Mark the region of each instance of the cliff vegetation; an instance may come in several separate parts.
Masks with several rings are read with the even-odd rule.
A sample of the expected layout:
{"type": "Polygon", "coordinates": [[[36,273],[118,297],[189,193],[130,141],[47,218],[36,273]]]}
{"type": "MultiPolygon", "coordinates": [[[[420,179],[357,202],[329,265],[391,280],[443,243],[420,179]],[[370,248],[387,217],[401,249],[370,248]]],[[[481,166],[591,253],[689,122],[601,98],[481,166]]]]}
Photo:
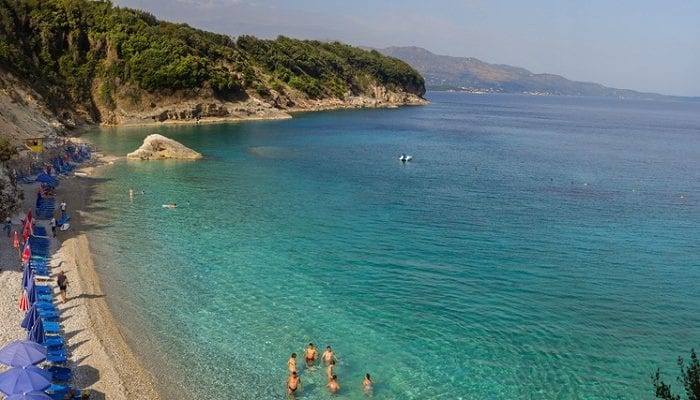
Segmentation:
{"type": "Polygon", "coordinates": [[[114,6],[108,1],[68,0],[0,0],[0,68],[32,88],[61,123],[69,128],[84,123],[128,123],[216,117],[263,115],[275,110],[324,108],[323,100],[333,105],[351,104],[355,106],[382,105],[386,103],[420,103],[425,90],[423,78],[403,61],[336,42],[318,42],[279,37],[274,40],[264,40],[249,36],[234,38],[193,28],[187,25],[160,21],[150,14],[142,11],[114,6]],[[366,101],[357,102],[357,98],[376,100],[376,105],[366,101]]]}

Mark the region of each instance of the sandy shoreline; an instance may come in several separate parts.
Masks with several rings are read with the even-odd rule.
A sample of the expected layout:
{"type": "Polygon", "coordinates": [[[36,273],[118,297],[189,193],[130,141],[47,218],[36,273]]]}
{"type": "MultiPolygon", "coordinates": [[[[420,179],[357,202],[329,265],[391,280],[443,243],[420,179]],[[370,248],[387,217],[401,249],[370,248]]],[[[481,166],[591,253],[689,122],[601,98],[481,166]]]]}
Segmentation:
{"type": "MultiPolygon", "coordinates": [[[[87,177],[70,177],[62,179],[57,191],[57,201],[65,200],[68,206],[68,213],[71,217],[71,228],[65,232],[59,232],[57,238],[51,241],[50,251],[53,255],[51,262],[53,275],[62,269],[69,279],[68,302],[59,305],[62,330],[70,356],[70,365],[73,369],[73,385],[79,388],[91,388],[94,399],[160,399],[153,376],[143,367],[127,344],[105,300],[95,268],[88,239],[89,226],[82,223],[93,191],[97,181],[91,177],[99,166],[108,163],[110,159],[95,155],[91,161],[80,166],[76,171],[86,173],[87,177]]],[[[0,311],[0,346],[17,339],[25,339],[26,333],[19,325],[24,313],[18,310],[21,281],[21,274],[17,268],[19,257],[10,240],[4,236],[0,238],[0,311]]],[[[38,184],[24,185],[24,210],[33,209],[38,184]]],[[[19,225],[16,217],[12,228],[18,230],[19,225]]],[[[47,226],[49,221],[37,221],[38,225],[47,226]]]]}

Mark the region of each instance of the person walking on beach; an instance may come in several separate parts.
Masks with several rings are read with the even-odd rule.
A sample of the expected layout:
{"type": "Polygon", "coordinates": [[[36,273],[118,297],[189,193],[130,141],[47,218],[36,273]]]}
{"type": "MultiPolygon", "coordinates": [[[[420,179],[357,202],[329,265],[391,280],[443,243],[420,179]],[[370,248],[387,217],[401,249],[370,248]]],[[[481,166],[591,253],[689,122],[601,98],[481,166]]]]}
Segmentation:
{"type": "Polygon", "coordinates": [[[340,386],[337,381],[337,375],[333,375],[327,385],[326,385],[331,393],[333,394],[337,393],[340,389],[340,386]]]}
{"type": "Polygon", "coordinates": [[[305,360],[307,365],[312,365],[316,362],[316,358],[317,358],[319,354],[313,343],[309,343],[309,344],[305,351],[305,360]]]}
{"type": "Polygon", "coordinates": [[[332,346],[327,346],[326,350],[324,352],[321,357],[323,361],[326,365],[328,365],[333,361],[337,361],[337,357],[336,357],[334,352],[331,347],[332,346]]]}
{"type": "Polygon", "coordinates": [[[11,237],[11,218],[8,216],[5,221],[4,225],[3,226],[3,230],[7,231],[7,236],[8,238],[11,237]]]}
{"type": "Polygon", "coordinates": [[[53,235],[53,237],[56,237],[56,229],[57,223],[55,217],[52,216],[51,220],[50,221],[50,225],[53,235]]]}
{"type": "Polygon", "coordinates": [[[66,300],[66,294],[68,283],[67,278],[65,275],[63,271],[60,271],[57,276],[57,284],[59,287],[61,300],[64,304],[66,300]]]}
{"type": "Polygon", "coordinates": [[[66,203],[67,202],[63,201],[60,203],[61,215],[62,213],[62,218],[65,218],[66,214],[66,203]]]}
{"type": "Polygon", "coordinates": [[[296,354],[294,351],[291,355],[289,360],[288,361],[288,368],[290,372],[290,373],[295,372],[297,372],[296,359],[296,354]]]}
{"type": "Polygon", "coordinates": [[[285,383],[287,394],[289,398],[296,399],[297,389],[300,393],[302,389],[302,384],[301,380],[296,371],[293,371],[287,379],[285,383]]]}

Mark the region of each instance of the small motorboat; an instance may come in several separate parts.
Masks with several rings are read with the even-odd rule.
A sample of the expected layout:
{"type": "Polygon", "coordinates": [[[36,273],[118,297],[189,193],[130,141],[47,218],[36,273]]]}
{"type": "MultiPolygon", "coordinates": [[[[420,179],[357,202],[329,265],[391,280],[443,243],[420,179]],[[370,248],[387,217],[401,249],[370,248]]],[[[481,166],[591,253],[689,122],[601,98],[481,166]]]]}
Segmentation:
{"type": "Polygon", "coordinates": [[[412,157],[411,155],[403,154],[398,159],[402,162],[408,162],[412,161],[412,157]]]}

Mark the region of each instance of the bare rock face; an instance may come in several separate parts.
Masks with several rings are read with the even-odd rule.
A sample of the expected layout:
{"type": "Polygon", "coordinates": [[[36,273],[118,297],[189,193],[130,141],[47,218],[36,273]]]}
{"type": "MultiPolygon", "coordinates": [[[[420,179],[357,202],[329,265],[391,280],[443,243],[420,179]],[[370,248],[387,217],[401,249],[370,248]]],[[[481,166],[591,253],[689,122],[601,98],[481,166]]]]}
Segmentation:
{"type": "Polygon", "coordinates": [[[142,146],[134,152],[128,154],[126,158],[135,159],[149,160],[158,159],[201,159],[202,155],[174,140],[158,134],[153,134],[146,137],[142,146]]]}

